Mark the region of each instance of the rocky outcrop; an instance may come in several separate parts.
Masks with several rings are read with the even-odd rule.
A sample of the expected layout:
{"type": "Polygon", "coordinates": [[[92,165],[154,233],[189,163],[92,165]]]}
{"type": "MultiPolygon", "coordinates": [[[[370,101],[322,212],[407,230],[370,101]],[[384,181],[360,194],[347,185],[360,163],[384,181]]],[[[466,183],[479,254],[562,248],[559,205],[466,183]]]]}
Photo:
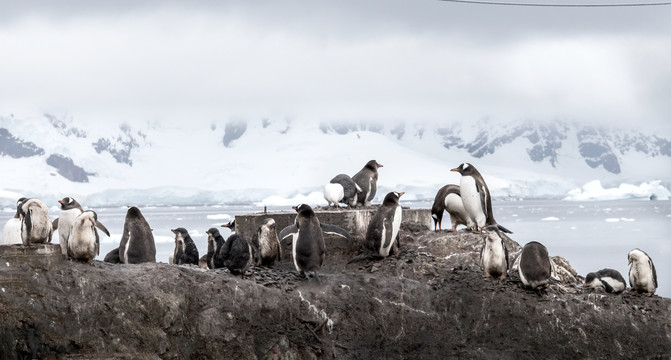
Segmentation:
{"type": "Polygon", "coordinates": [[[88,173],[82,168],[74,164],[73,159],[57,154],[52,154],[46,159],[47,164],[57,169],[57,173],[69,180],[75,182],[85,183],[89,182],[88,173]]]}
{"type": "MultiPolygon", "coordinates": [[[[540,292],[524,289],[513,271],[505,280],[485,278],[477,265],[482,237],[467,232],[435,233],[411,223],[402,226],[400,254],[383,260],[346,264],[355,254],[341,247],[329,251],[318,282],[299,279],[287,254],[274,269],[254,268],[245,276],[233,276],[226,270],[206,270],[195,267],[163,264],[115,265],[94,261],[93,265],[64,261],[41,266],[3,257],[0,262],[0,359],[60,357],[82,359],[120,358],[173,359],[198,358],[272,359],[471,358],[522,359],[553,358],[668,358],[671,351],[671,299],[626,294],[614,295],[583,290],[575,276],[540,292]]],[[[515,241],[505,239],[513,260],[521,248],[515,241]]]]}
{"type": "Polygon", "coordinates": [[[9,156],[13,158],[19,158],[37,156],[44,154],[44,150],[33,143],[22,140],[12,135],[9,130],[0,127],[0,156],[9,156]]]}

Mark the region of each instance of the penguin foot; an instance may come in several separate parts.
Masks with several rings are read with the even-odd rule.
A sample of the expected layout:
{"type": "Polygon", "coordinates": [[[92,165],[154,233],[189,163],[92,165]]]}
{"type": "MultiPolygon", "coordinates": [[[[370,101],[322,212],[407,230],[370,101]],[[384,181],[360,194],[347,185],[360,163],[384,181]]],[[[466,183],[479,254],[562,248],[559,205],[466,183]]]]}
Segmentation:
{"type": "Polygon", "coordinates": [[[506,278],[506,274],[504,273],[500,275],[499,278],[500,279],[505,279],[506,278]]]}
{"type": "Polygon", "coordinates": [[[486,272],[483,277],[486,278],[488,278],[492,276],[487,272],[486,272]]]}

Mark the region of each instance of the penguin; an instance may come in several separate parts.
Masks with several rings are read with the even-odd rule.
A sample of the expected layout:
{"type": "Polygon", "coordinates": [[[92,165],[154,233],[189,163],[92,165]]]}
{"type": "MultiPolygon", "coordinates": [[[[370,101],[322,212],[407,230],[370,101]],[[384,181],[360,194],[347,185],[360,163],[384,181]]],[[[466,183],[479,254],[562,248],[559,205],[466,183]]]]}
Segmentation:
{"type": "Polygon", "coordinates": [[[584,287],[590,287],[596,289],[602,289],[609,293],[621,293],[626,287],[626,283],[619,271],[612,269],[603,269],[596,272],[591,272],[586,275],[585,280],[584,287]]]}
{"type": "Polygon", "coordinates": [[[98,221],[96,213],[92,210],[83,211],[83,212],[75,218],[71,226],[69,237],[67,244],[68,248],[67,254],[69,258],[90,263],[99,253],[100,242],[98,233],[96,229],[97,227],[109,237],[109,232],[103,224],[98,221]]]}
{"type": "Polygon", "coordinates": [[[279,234],[280,241],[292,236],[292,255],[295,267],[299,274],[311,278],[319,280],[318,275],[324,260],[326,252],[324,238],[324,233],[338,235],[350,240],[350,234],[338,226],[327,224],[321,224],[312,208],[306,204],[300,204],[292,208],[297,212],[294,224],[286,227],[279,234]]]}
{"type": "Polygon", "coordinates": [[[456,231],[457,225],[464,225],[470,228],[474,225],[465,209],[461,197],[459,185],[449,184],[440,188],[435,198],[431,211],[432,217],[434,221],[434,231],[438,230],[442,230],[442,221],[443,213],[446,209],[450,215],[452,227],[450,231],[456,231]]]}
{"type": "MultiPolygon", "coordinates": [[[[201,256],[199,260],[198,261],[198,267],[204,269],[209,269],[208,261],[207,257],[208,257],[207,253],[206,255],[201,256]]],[[[169,262],[170,260],[171,256],[170,258],[169,256],[169,262]]],[[[208,246],[208,250],[209,252],[209,248],[208,246]]],[[[172,262],[171,263],[172,265],[172,262]]]]}
{"type": "Polygon", "coordinates": [[[52,223],[53,230],[58,230],[59,236],[59,241],[62,253],[68,257],[68,240],[72,227],[76,218],[84,211],[81,205],[72,197],[66,197],[58,201],[61,207],[59,215],[52,223]]]}
{"type": "Polygon", "coordinates": [[[275,220],[267,217],[257,230],[252,239],[252,245],[254,249],[255,259],[255,266],[273,267],[275,260],[281,260],[281,247],[277,233],[275,220]]]}
{"type": "Polygon", "coordinates": [[[376,162],[376,160],[370,160],[361,170],[352,177],[352,180],[358,185],[361,190],[358,195],[357,203],[358,203],[364,206],[370,206],[375,196],[377,190],[378,168],[383,167],[383,165],[376,162]]]}
{"type": "Polygon", "coordinates": [[[628,264],[630,265],[629,276],[630,287],[632,292],[646,293],[652,297],[658,286],[656,271],[652,259],[643,251],[637,248],[630,251],[628,255],[628,264]]]}
{"type": "Polygon", "coordinates": [[[124,222],[123,233],[119,247],[109,252],[103,261],[107,262],[129,264],[135,264],[147,262],[156,262],[156,248],[154,239],[151,228],[139,209],[133,206],[128,209],[124,222]]]}
{"type": "Polygon", "coordinates": [[[351,177],[345,174],[340,174],[330,180],[329,184],[326,184],[324,188],[324,197],[327,202],[335,207],[339,207],[339,203],[343,203],[351,207],[356,206],[358,199],[358,193],[362,193],[362,189],[354,181],[351,177]]]}
{"type": "Polygon", "coordinates": [[[489,190],[482,176],[474,166],[468,163],[462,163],[460,166],[450,170],[461,173],[460,186],[460,192],[464,207],[469,216],[474,224],[474,231],[477,232],[486,226],[495,225],[502,231],[506,233],[513,233],[502,226],[497,224],[493,216],[491,198],[489,190]]]}
{"type": "Polygon", "coordinates": [[[37,243],[51,243],[53,232],[52,222],[49,220],[48,208],[43,202],[38,199],[26,199],[19,205],[19,215],[21,219],[21,230],[22,242],[25,246],[37,243]]]}
{"type": "Polygon", "coordinates": [[[199,256],[197,248],[194,242],[186,229],[179,227],[181,228],[171,229],[171,230],[175,235],[175,245],[173,261],[175,265],[190,264],[198,266],[199,256]]]}
{"type": "Polygon", "coordinates": [[[235,219],[226,224],[220,226],[231,228],[231,234],[226,241],[220,251],[220,255],[224,265],[233,275],[244,274],[253,261],[253,256],[251,247],[245,238],[235,232],[235,219]]]}
{"type": "Polygon", "coordinates": [[[386,195],[382,204],[373,217],[366,231],[366,236],[364,244],[367,249],[384,258],[392,254],[398,254],[399,239],[399,231],[402,220],[402,209],[399,203],[399,199],[405,193],[401,192],[391,192],[386,195]]]}
{"type": "Polygon", "coordinates": [[[483,232],[484,234],[484,245],[481,252],[480,266],[485,272],[485,277],[495,276],[504,279],[506,276],[508,268],[509,270],[508,252],[507,248],[503,240],[503,236],[495,225],[486,227],[483,232]]]}
{"type": "Polygon", "coordinates": [[[526,244],[521,251],[518,271],[521,279],[524,285],[533,289],[544,287],[551,283],[557,282],[552,276],[556,277],[556,273],[554,265],[550,258],[546,247],[540,243],[533,241],[526,244]]]}
{"type": "Polygon", "coordinates": [[[206,233],[208,236],[208,246],[207,263],[207,267],[211,269],[222,268],[224,267],[223,259],[221,256],[220,251],[223,246],[225,241],[217,228],[210,228],[206,233]]]}
{"type": "Polygon", "coordinates": [[[2,237],[2,245],[6,245],[23,244],[21,233],[21,226],[22,222],[20,216],[19,208],[22,203],[27,199],[23,197],[17,200],[17,209],[14,217],[10,218],[7,222],[3,228],[2,237]]]}

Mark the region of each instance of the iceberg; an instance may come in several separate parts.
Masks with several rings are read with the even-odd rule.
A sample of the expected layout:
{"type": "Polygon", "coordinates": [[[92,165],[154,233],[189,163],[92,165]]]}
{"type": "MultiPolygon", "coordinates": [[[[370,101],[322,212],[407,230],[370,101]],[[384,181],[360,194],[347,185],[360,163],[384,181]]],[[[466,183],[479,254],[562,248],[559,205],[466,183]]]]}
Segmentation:
{"type": "Polygon", "coordinates": [[[641,200],[669,200],[670,191],[662,185],[660,180],[655,180],[643,183],[638,186],[624,183],[615,188],[604,188],[599,180],[594,180],[585,184],[582,188],[578,188],[571,190],[563,200],[572,201],[612,200],[640,199],[641,200]]]}

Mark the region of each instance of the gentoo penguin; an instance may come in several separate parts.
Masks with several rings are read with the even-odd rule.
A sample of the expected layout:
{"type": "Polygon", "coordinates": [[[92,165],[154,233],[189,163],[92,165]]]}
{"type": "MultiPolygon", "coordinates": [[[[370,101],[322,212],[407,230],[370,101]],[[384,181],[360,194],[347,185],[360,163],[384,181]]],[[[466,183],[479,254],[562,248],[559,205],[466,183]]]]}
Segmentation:
{"type": "Polygon", "coordinates": [[[434,230],[442,230],[442,221],[443,213],[446,209],[450,215],[450,217],[452,226],[451,231],[456,231],[457,225],[464,225],[470,228],[473,226],[473,222],[467,214],[462,201],[459,186],[457,185],[450,184],[441,187],[436,195],[431,211],[432,217],[434,221],[434,230]]]}
{"type": "Polygon", "coordinates": [[[235,219],[226,224],[220,226],[231,228],[231,234],[226,241],[220,251],[220,255],[223,260],[224,267],[227,267],[232,274],[244,274],[253,261],[253,256],[251,247],[247,241],[240,235],[235,232],[235,219]]]}
{"type": "Polygon", "coordinates": [[[222,268],[224,267],[224,263],[220,253],[225,241],[217,228],[210,228],[206,233],[208,236],[208,244],[207,263],[207,267],[211,269],[222,268]]]}
{"type": "Polygon", "coordinates": [[[109,238],[110,234],[106,227],[97,220],[97,214],[92,210],[84,211],[75,218],[71,227],[67,244],[68,248],[68,257],[78,261],[91,262],[99,253],[99,248],[100,242],[98,233],[96,227],[105,233],[109,238]]]}
{"type": "Polygon", "coordinates": [[[276,225],[274,219],[270,218],[266,218],[262,224],[259,227],[253,237],[252,241],[252,245],[254,249],[255,259],[255,264],[258,266],[270,267],[274,265],[275,260],[281,260],[281,248],[276,229],[276,225]]]}
{"type": "Polygon", "coordinates": [[[550,283],[557,281],[552,278],[556,272],[553,264],[550,258],[546,247],[540,243],[533,241],[525,245],[520,255],[519,268],[519,275],[524,285],[533,289],[544,287],[550,283]]]}
{"type": "Polygon", "coordinates": [[[330,183],[325,185],[324,190],[324,197],[327,202],[335,207],[339,207],[340,202],[344,203],[351,207],[355,207],[358,200],[358,193],[362,193],[362,189],[354,182],[351,177],[345,174],[340,174],[330,180],[330,183]]]}
{"type": "Polygon", "coordinates": [[[59,236],[59,241],[62,253],[68,257],[68,239],[75,220],[83,211],[82,207],[73,197],[66,197],[58,201],[61,207],[59,217],[52,222],[52,226],[54,230],[58,230],[59,236]]]}
{"type": "Polygon", "coordinates": [[[630,251],[628,255],[628,264],[630,265],[629,278],[630,286],[633,292],[647,293],[648,295],[652,296],[658,287],[656,271],[652,259],[643,251],[637,248],[630,251]]]}
{"type": "Polygon", "coordinates": [[[460,186],[461,197],[465,209],[474,224],[474,232],[478,231],[486,226],[497,225],[500,230],[506,233],[513,233],[504,227],[497,224],[493,216],[491,198],[489,190],[482,176],[474,166],[468,163],[462,163],[460,166],[450,170],[461,173],[460,186]]]}
{"type": "Polygon", "coordinates": [[[366,232],[365,244],[366,248],[372,251],[377,255],[384,257],[398,253],[398,249],[399,243],[398,239],[400,226],[402,221],[402,209],[399,203],[399,199],[405,193],[401,192],[390,192],[385,197],[383,202],[373,217],[366,232]]]}
{"type": "Polygon", "coordinates": [[[21,244],[23,243],[21,235],[21,226],[22,222],[20,217],[19,208],[23,201],[27,199],[22,197],[17,202],[17,209],[14,217],[9,219],[3,228],[2,237],[2,245],[8,245],[21,244]]]}
{"type": "Polygon", "coordinates": [[[507,271],[509,267],[507,248],[503,240],[503,235],[501,234],[496,226],[488,226],[483,230],[484,238],[484,245],[481,253],[480,266],[485,272],[485,277],[495,276],[502,279],[506,277],[507,271]]]}
{"type": "Polygon", "coordinates": [[[198,266],[199,254],[196,246],[186,229],[179,227],[181,228],[171,229],[171,230],[175,235],[175,245],[173,261],[175,265],[190,264],[198,266]]]}
{"type": "Polygon", "coordinates": [[[130,264],[135,264],[147,262],[156,262],[156,248],[152,230],[148,223],[138,208],[133,206],[128,208],[124,223],[123,232],[119,248],[113,250],[107,254],[104,261],[108,262],[130,264]]]}
{"type": "Polygon", "coordinates": [[[603,269],[596,272],[591,272],[586,275],[584,287],[590,287],[596,289],[602,289],[609,293],[618,293],[623,291],[626,287],[626,283],[619,271],[612,269],[603,269]]]}
{"type": "Polygon", "coordinates": [[[38,199],[26,199],[19,205],[19,215],[21,219],[21,231],[22,241],[25,246],[36,243],[50,243],[52,238],[53,231],[51,219],[49,219],[48,208],[43,202],[38,199]]]}
{"type": "Polygon", "coordinates": [[[358,196],[357,202],[365,206],[370,206],[372,201],[374,198],[377,190],[378,168],[383,167],[383,165],[376,162],[376,160],[370,160],[361,170],[352,177],[352,179],[358,186],[361,190],[358,196]]]}
{"type": "Polygon", "coordinates": [[[295,267],[299,273],[309,278],[314,277],[318,279],[318,272],[321,268],[325,257],[325,250],[324,233],[333,234],[349,239],[351,235],[338,226],[326,224],[321,224],[312,208],[306,204],[300,204],[292,208],[297,212],[294,224],[286,227],[279,234],[281,240],[293,235],[292,248],[292,255],[295,267]]]}

